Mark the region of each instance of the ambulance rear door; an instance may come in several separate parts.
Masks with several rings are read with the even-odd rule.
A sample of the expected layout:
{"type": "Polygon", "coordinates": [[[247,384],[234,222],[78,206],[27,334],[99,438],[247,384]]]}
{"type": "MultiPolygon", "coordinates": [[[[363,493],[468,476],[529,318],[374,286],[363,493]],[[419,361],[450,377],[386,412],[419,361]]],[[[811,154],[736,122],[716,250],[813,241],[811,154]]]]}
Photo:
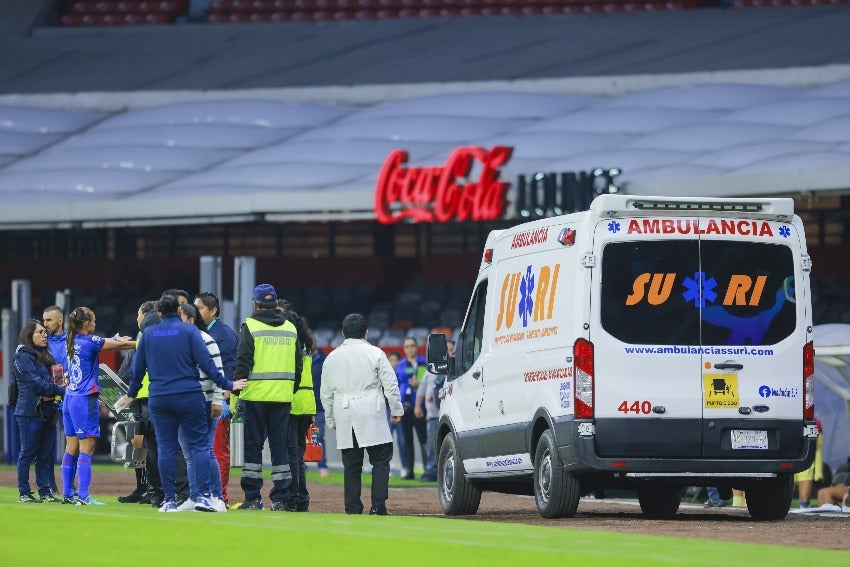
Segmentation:
{"type": "Polygon", "coordinates": [[[649,216],[643,218],[605,219],[597,224],[594,235],[589,339],[594,345],[594,405],[596,453],[601,457],[650,457],[691,458],[700,456],[703,436],[702,361],[700,346],[700,311],[693,301],[699,301],[699,287],[692,279],[700,270],[699,219],[684,217],[666,219],[649,216]]]}
{"type": "Polygon", "coordinates": [[[800,285],[801,301],[797,300],[797,282],[803,282],[801,235],[792,223],[717,218],[701,220],[700,248],[701,268],[693,278],[702,288],[699,304],[701,312],[703,429],[703,457],[763,458],[792,458],[799,455],[802,447],[803,375],[803,347],[807,340],[805,286],[800,285]]]}

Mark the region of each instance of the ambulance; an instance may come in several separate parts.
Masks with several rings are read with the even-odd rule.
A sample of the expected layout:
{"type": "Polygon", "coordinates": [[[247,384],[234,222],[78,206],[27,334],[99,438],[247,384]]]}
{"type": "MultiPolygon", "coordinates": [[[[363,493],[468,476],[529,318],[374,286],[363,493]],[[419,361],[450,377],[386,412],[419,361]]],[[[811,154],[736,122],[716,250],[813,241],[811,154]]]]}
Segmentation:
{"type": "Polygon", "coordinates": [[[439,498],[445,515],[465,515],[477,512],[482,490],[533,495],[540,515],[550,518],[573,516],[582,495],[604,496],[606,490],[633,490],[646,517],[671,518],[677,513],[685,487],[714,486],[728,494],[732,488],[745,489],[748,511],[754,520],[784,519],[791,504],[794,473],[806,469],[814,460],[817,429],[814,421],[812,315],[809,279],[811,268],[801,219],[795,215],[791,198],[748,199],[682,198],[605,195],[597,197],[587,211],[539,220],[489,234],[469,306],[452,357],[446,357],[446,336],[433,334],[428,337],[429,369],[446,377],[436,440],[439,498]]]}

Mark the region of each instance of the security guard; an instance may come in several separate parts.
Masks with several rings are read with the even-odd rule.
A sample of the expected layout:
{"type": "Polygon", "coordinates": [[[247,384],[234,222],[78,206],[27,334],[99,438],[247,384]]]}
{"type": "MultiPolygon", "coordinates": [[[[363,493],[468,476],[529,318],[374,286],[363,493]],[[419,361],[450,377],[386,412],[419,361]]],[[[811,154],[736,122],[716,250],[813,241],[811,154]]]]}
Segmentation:
{"type": "Polygon", "coordinates": [[[298,339],[296,327],[277,310],[277,293],[271,284],[260,284],[253,290],[253,313],[241,326],[238,337],[237,358],[234,379],[248,378],[248,383],[240,395],[244,408],[244,461],[240,483],[246,498],[240,509],[262,510],[262,451],[264,440],[267,434],[272,460],[271,478],[274,485],[270,493],[273,511],[284,511],[293,498],[291,490],[292,478],[288,454],[290,418],[296,376],[300,375],[303,366],[300,354],[303,347],[298,339]]]}

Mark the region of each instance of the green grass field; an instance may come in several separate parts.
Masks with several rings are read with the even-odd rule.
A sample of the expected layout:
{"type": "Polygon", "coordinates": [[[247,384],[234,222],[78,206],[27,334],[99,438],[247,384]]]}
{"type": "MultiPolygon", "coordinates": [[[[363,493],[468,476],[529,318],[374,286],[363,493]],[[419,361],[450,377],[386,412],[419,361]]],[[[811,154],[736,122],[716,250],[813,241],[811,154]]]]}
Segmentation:
{"type": "Polygon", "coordinates": [[[4,567],[54,564],[89,566],[139,564],[167,567],[212,564],[237,565],[272,565],[295,560],[322,565],[437,565],[444,563],[451,565],[612,565],[647,566],[670,565],[747,567],[808,564],[846,565],[846,552],[636,535],[428,517],[384,517],[231,511],[226,514],[179,513],[165,515],[147,507],[123,507],[112,497],[103,498],[107,507],[80,507],[55,504],[18,504],[15,488],[0,488],[0,564],[4,567]]]}

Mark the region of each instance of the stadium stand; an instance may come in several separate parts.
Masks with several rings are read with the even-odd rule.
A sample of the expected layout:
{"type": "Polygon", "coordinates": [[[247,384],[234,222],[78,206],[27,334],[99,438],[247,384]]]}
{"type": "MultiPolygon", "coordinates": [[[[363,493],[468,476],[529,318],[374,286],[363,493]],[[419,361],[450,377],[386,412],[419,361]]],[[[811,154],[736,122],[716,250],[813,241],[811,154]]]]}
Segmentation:
{"type": "Polygon", "coordinates": [[[61,16],[61,23],[66,26],[108,26],[172,24],[187,15],[190,0],[100,0],[96,1],[86,0],[71,0],[67,5],[61,16]]]}
{"type": "Polygon", "coordinates": [[[697,0],[648,1],[640,2],[621,0],[217,0],[208,7],[207,22],[226,23],[253,22],[321,21],[357,20],[498,15],[547,15],[587,13],[605,13],[694,9],[708,4],[697,0]]]}

